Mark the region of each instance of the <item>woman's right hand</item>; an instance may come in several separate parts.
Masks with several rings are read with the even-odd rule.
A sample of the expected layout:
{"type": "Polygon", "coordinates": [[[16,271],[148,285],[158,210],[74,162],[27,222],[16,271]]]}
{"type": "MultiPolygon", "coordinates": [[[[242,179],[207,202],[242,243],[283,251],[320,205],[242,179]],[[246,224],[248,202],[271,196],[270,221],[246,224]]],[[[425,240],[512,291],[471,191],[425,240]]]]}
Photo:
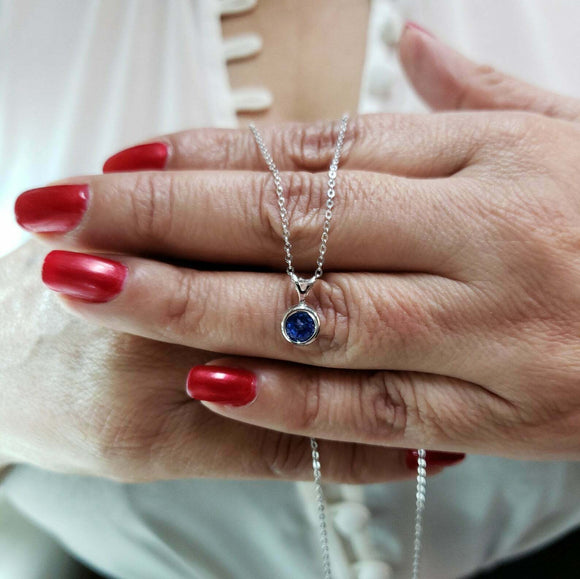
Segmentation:
{"type": "MultiPolygon", "coordinates": [[[[218,356],[213,353],[142,338],[92,325],[66,312],[58,303],[57,297],[42,285],[40,271],[46,250],[34,240],[0,260],[0,305],[3,315],[0,331],[0,374],[3,380],[0,395],[0,465],[26,463],[55,471],[95,475],[131,482],[165,479],[205,477],[215,478],[312,480],[312,468],[309,439],[303,436],[277,432],[219,416],[186,395],[185,382],[189,368],[218,356]]],[[[414,477],[416,467],[405,450],[334,441],[319,441],[324,480],[348,483],[369,483],[414,477]]],[[[432,461],[429,473],[437,473],[442,469],[432,461]]]]}

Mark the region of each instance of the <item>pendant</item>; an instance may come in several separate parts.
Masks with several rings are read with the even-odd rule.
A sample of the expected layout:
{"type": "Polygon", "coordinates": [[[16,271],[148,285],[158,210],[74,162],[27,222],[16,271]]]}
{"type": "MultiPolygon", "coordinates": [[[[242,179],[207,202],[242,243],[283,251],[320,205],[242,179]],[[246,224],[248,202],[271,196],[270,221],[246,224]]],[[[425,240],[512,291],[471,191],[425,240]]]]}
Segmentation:
{"type": "Polygon", "coordinates": [[[288,310],[285,314],[281,323],[281,328],[284,338],[289,342],[296,345],[306,345],[311,343],[317,338],[320,328],[320,321],[318,316],[314,310],[304,302],[305,297],[312,287],[317,278],[315,276],[309,279],[298,278],[295,274],[291,274],[294,283],[299,297],[299,303],[288,310]]]}

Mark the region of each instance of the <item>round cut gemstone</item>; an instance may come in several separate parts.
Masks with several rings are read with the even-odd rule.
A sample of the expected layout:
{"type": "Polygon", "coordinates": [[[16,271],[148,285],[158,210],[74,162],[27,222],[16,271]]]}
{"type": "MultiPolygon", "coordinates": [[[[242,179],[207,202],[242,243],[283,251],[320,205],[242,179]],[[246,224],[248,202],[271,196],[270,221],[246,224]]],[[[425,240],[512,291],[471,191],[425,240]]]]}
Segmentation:
{"type": "Polygon", "coordinates": [[[285,331],[288,337],[292,342],[299,343],[303,343],[307,342],[313,338],[317,331],[317,323],[313,315],[308,310],[297,310],[288,315],[285,322],[285,331]]]}

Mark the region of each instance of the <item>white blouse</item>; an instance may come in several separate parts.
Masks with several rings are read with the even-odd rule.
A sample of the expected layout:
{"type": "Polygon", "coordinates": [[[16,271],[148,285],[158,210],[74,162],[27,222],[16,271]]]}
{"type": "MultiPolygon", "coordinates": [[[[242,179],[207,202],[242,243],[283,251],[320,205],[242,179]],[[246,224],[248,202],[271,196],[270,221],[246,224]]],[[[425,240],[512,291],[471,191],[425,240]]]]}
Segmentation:
{"type": "MultiPolygon", "coordinates": [[[[256,0],[51,0],[3,0],[0,15],[0,255],[17,246],[26,237],[14,224],[12,206],[18,192],[68,175],[99,172],[103,160],[118,149],[155,135],[198,126],[237,126],[236,107],[259,109],[273,104],[268,86],[230,90],[225,60],[262,49],[260,37],[222,39],[219,12],[242,9],[256,0]]],[[[317,579],[322,576],[313,483],[198,479],[126,485],[97,478],[57,474],[19,465],[9,472],[0,489],[0,578],[29,579],[74,577],[74,569],[50,539],[35,527],[46,530],[73,555],[108,576],[125,579],[270,579],[317,579]]],[[[544,87],[579,97],[580,3],[563,0],[372,0],[358,112],[416,112],[425,110],[402,75],[394,47],[404,19],[416,20],[468,55],[544,87]]],[[[580,525],[580,463],[519,461],[470,455],[464,462],[428,480],[422,565],[424,579],[458,578],[539,547],[580,525]]],[[[413,481],[370,485],[323,485],[329,508],[331,561],[335,579],[400,579],[410,577],[415,489],[413,481]]]]}

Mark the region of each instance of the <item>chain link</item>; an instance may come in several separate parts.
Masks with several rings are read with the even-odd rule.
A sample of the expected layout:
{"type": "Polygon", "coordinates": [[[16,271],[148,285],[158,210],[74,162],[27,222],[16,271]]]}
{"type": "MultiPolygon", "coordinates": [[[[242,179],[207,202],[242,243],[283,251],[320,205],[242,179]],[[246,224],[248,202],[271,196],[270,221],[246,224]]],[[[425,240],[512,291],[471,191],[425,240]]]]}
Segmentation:
{"type": "Polygon", "coordinates": [[[416,496],[416,504],[415,521],[413,554],[412,567],[412,579],[419,579],[420,555],[421,551],[423,528],[423,516],[426,498],[426,451],[418,448],[416,496]]]}
{"type": "Polygon", "coordinates": [[[323,566],[324,579],[332,579],[332,575],[329,550],[326,516],[325,511],[325,501],[321,483],[321,467],[317,441],[312,436],[310,439],[312,454],[312,460],[317,506],[317,511],[319,523],[319,532],[323,566]]]}

